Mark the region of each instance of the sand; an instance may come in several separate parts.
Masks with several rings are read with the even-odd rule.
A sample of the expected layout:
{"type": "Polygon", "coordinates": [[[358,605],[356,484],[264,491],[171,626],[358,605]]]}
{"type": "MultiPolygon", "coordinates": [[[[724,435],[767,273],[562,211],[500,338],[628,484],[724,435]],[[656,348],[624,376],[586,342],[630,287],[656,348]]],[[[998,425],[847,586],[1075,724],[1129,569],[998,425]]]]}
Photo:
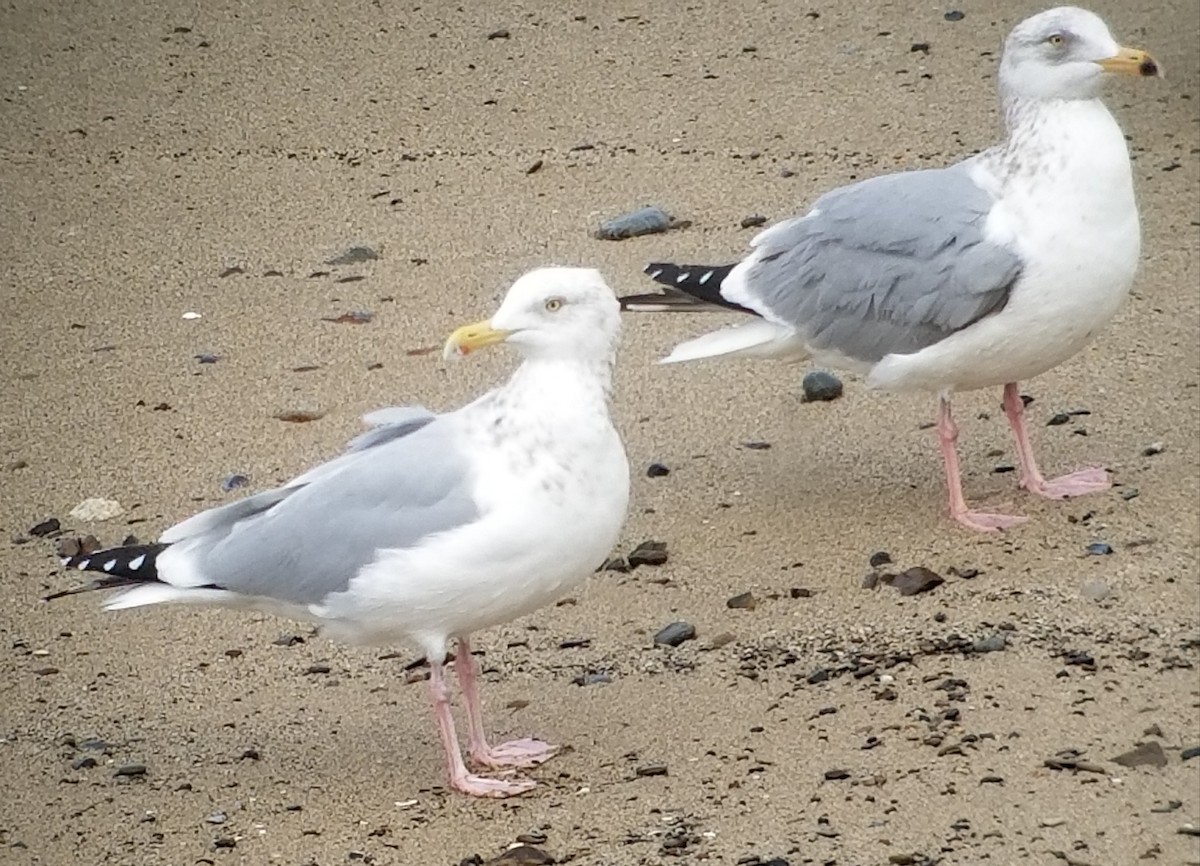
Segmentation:
{"type": "Polygon", "coordinates": [[[1098,5],[1120,40],[1152,50],[1169,72],[1165,81],[1116,81],[1109,100],[1130,138],[1144,225],[1144,263],[1132,295],[1110,329],[1071,362],[1025,385],[1039,453],[1048,472],[1101,462],[1116,473],[1113,492],[1063,504],[1033,500],[999,467],[1014,460],[997,392],[963,394],[958,402],[968,494],[1034,518],[1005,537],[976,537],[946,519],[930,398],[871,394],[852,376],[840,401],[802,405],[799,368],[746,362],[659,368],[652,361],[721,317],[628,317],[615,405],[635,471],[634,502],[619,554],[650,538],[668,543],[666,565],[599,574],[570,602],[480,636],[489,724],[499,734],[537,734],[569,748],[532,774],[544,785],[517,801],[477,801],[447,792],[432,716],[409,651],[337,647],[294,623],[255,615],[175,608],[104,614],[95,595],[41,603],[72,580],[57,570],[53,538],[30,538],[29,528],[53,515],[67,534],[149,538],[199,508],[229,499],[221,479],[242,472],[260,490],[337,451],[368,409],[412,401],[450,408],[504,376],[514,359],[500,350],[451,367],[429,353],[454,326],[486,316],[514,277],[541,263],[598,265],[620,290],[648,290],[639,268],[651,259],[731,261],[752,237],[745,216],[788,217],[831,186],[890,170],[941,164],[991,144],[999,132],[993,81],[1001,38],[1031,5],[967,3],[953,23],[940,5],[831,3],[401,4],[276,2],[136,5],[103,0],[42,11],[25,2],[0,9],[0,235],[3,245],[1,484],[0,862],[16,864],[452,864],[489,861],[520,837],[562,864],[1179,864],[1200,862],[1200,840],[1179,830],[1200,825],[1200,760],[1181,757],[1200,742],[1199,440],[1200,22],[1193,0],[1098,5]],[[690,228],[614,244],[590,236],[599,221],[646,204],[663,206],[690,228]],[[910,597],[861,587],[874,552],[947,578],[935,591],[910,597]],[[87,496],[119,500],[124,516],[85,524],[66,515],[87,496]],[[652,634],[676,619],[693,622],[699,636],[675,650],[652,646],[652,634]],[[1166,765],[1127,767],[1110,760],[1144,742],[1159,744],[1166,765]],[[324,262],[361,244],[380,258],[349,266],[324,262]],[[374,314],[367,325],[323,321],[355,310],[374,314]],[[312,423],[282,423],[277,412],[324,413],[312,423]],[[1055,412],[1088,409],[1063,426],[1044,426],[1055,412]],[[725,599],[747,591],[755,609],[728,609],[725,599]],[[1084,761],[1084,770],[1046,766],[1055,757],[1084,761]],[[647,478],[653,460],[672,472],[647,478]]]}

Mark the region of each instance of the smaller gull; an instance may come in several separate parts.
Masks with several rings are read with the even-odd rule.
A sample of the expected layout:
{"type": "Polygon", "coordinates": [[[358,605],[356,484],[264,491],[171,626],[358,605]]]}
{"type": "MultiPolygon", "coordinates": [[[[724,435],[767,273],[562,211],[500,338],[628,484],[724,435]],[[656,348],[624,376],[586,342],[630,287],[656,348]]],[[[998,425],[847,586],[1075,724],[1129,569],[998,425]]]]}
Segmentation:
{"type": "Polygon", "coordinates": [[[621,298],[624,309],[639,311],[731,309],[757,316],[753,321],[698,337],[676,347],[665,363],[719,356],[813,360],[865,373],[868,387],[897,391],[924,390],[939,393],[938,429],[953,518],[973,529],[992,531],[1013,526],[1025,518],[971,510],[963,496],[951,402],[952,392],[1002,385],[1004,410],[1014,433],[1021,469],[1020,486],[1047,498],[1060,499],[1110,488],[1107,471],[1093,467],[1054,479],[1044,478],[1034,459],[1017,382],[1054,368],[1081,350],[1113,317],[1130,289],[1140,256],[1140,228],[1125,137],[1099,96],[1108,73],[1158,76],[1156,62],[1145,52],[1119,46],[1100,17],[1077,7],[1060,7],[1023,20],[1008,36],[999,70],[999,85],[1008,135],[1006,142],[949,167],[881,176],[836,189],[817,199],[807,215],[782,222],[755,236],[750,254],[738,264],[719,266],[650,264],[645,271],[668,291],[621,298]]]}
{"type": "Polygon", "coordinates": [[[555,748],[532,738],[491,746],[485,736],[470,633],[525,615],[561,597],[585,580],[613,549],[626,514],[630,485],[627,457],[609,413],[609,393],[620,319],[616,298],[597,270],[547,267],[530,272],[514,283],[492,320],[462,327],[450,336],[444,353],[451,358],[505,341],[525,357],[508,382],[456,411],[436,415],[420,407],[389,408],[365,417],[374,428],[352,441],[344,453],[277,488],[198,514],[167,530],[156,543],[115,548],[63,560],[67,568],[104,573],[93,582],[48,598],[94,589],[122,588],[105,606],[115,610],[171,602],[255,609],[315,623],[332,639],[374,645],[405,641],[423,654],[430,666],[430,687],[452,787],[470,795],[502,797],[528,792],[536,783],[511,775],[512,768],[534,766],[552,756],[555,748]],[[477,765],[511,770],[503,779],[469,773],[456,735],[444,667],[451,639],[458,641],[454,662],[464,700],[471,760],[477,765]]]}

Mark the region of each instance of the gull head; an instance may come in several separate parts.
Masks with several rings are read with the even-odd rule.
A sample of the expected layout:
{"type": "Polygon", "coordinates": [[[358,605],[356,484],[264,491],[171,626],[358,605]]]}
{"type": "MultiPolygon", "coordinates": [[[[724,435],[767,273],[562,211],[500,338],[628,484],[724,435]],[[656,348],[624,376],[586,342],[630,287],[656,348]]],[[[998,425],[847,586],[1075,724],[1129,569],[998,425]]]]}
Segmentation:
{"type": "Polygon", "coordinates": [[[612,359],[620,327],[619,305],[612,290],[597,269],[548,267],[527,272],[512,285],[501,305],[490,320],[463,326],[452,333],[446,343],[443,354],[446,358],[459,357],[481,348],[503,342],[513,345],[526,357],[555,358],[608,361],[612,359]]]}
{"type": "Polygon", "coordinates": [[[1017,98],[1046,100],[1091,99],[1098,97],[1109,74],[1118,73],[1148,77],[1161,75],[1157,62],[1145,51],[1123,47],[1115,41],[1102,19],[1090,11],[1076,7],[1058,7],[1027,18],[1016,26],[1007,38],[1000,68],[1000,82],[1003,93],[1017,98]]]}

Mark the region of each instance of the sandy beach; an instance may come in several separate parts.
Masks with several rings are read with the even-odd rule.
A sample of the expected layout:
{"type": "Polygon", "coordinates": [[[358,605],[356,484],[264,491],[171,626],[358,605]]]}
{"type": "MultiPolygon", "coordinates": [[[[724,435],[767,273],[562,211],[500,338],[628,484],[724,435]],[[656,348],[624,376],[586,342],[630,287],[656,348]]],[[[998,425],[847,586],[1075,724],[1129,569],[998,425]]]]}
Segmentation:
{"type": "Polygon", "coordinates": [[[599,573],[561,605],[478,635],[488,722],[497,735],[537,735],[568,748],[531,774],[542,786],[512,801],[475,800],[449,792],[427,694],[410,649],[340,647],[297,623],[249,613],[169,607],[104,613],[99,594],[40,601],[71,583],[54,554],[60,536],[150,539],[193,512],[278,483],[338,451],[372,408],[411,403],[451,409],[503,379],[516,361],[503,349],[450,365],[435,350],[455,326],[488,316],[516,276],[543,263],[598,266],[618,291],[649,291],[648,260],[733,262],[756,232],[742,221],[795,216],[830,187],[890,171],[942,165],[994,144],[1002,133],[994,80],[1004,34],[1040,6],[1010,2],[939,5],[758,2],[413,4],[284,2],[133,5],[103,0],[46,10],[22,1],[0,9],[0,237],[4,254],[0,419],[0,574],[0,864],[221,864],[453,866],[467,864],[942,866],[1200,864],[1200,175],[1200,14],[1193,0],[1091,3],[1120,41],[1152,51],[1168,77],[1113,81],[1107,100],[1128,136],[1143,225],[1142,266],[1131,296],[1107,331],[1067,364],[1023,385],[1038,453],[1049,473],[1099,463],[1115,474],[1111,492],[1055,504],[1019,492],[998,388],[957,397],[967,495],[1033,519],[1003,536],[973,535],[948,520],[931,396],[875,394],[850,374],[838,401],[801,402],[802,366],[744,362],[656,365],[675,343],[725,321],[723,315],[626,316],[613,407],[633,465],[633,501],[617,557],[650,539],[667,544],[666,564],[599,573]],[[601,221],[652,203],[689,226],[616,243],[592,236],[601,221]],[[870,571],[933,570],[945,583],[917,596],[863,585],[870,571]],[[118,500],[122,515],[95,523],[68,516],[87,497],[118,500]],[[693,624],[697,637],[675,648],[654,646],[653,635],[676,620],[693,624]]]}

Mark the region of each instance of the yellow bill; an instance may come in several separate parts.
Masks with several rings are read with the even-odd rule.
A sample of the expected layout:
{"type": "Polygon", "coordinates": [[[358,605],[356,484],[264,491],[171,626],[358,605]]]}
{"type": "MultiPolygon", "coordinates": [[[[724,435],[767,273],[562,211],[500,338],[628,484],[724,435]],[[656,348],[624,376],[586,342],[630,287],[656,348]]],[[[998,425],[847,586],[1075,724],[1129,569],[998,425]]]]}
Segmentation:
{"type": "Polygon", "coordinates": [[[443,355],[445,359],[464,356],[474,351],[505,341],[513,332],[493,328],[487,320],[466,325],[455,330],[448,338],[443,350],[443,355]]]}
{"type": "Polygon", "coordinates": [[[1098,61],[1098,65],[1108,72],[1141,76],[1146,77],[1156,77],[1161,76],[1161,71],[1157,62],[1144,50],[1121,47],[1117,54],[1111,57],[1098,61]]]}

